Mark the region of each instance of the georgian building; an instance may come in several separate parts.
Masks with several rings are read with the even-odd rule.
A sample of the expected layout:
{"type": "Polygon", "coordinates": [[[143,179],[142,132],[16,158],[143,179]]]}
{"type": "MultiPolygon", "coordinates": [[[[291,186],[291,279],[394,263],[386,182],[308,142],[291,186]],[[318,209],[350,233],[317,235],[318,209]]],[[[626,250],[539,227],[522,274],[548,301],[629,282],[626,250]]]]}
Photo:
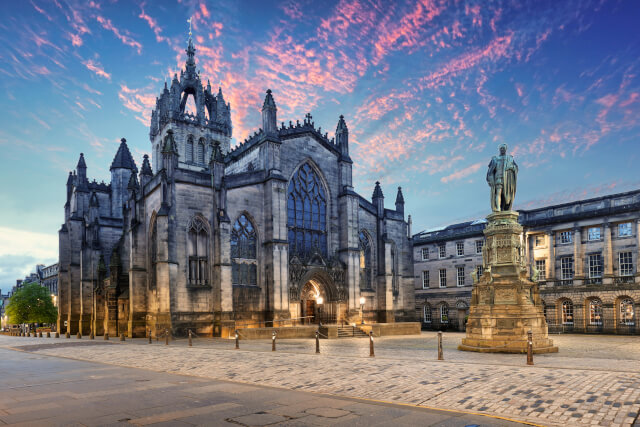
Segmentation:
{"type": "MultiPolygon", "coordinates": [[[[531,276],[537,278],[550,331],[638,333],[637,317],[640,299],[640,270],[638,264],[640,245],[640,190],[531,210],[520,210],[519,222],[524,226],[523,242],[531,268],[531,276]]],[[[484,219],[420,233],[413,237],[414,249],[413,253],[417,310],[426,328],[451,328],[463,330],[471,296],[472,272],[482,272],[482,254],[484,219]]]]}
{"type": "Polygon", "coordinates": [[[189,38],[185,68],[162,90],[152,114],[150,128],[151,160],[145,155],[139,170],[123,138],[111,166],[111,181],[107,184],[89,180],[83,154],[68,179],[65,221],[59,232],[59,331],[137,336],[168,330],[181,335],[189,328],[200,334],[223,335],[242,325],[264,325],[282,319],[331,322],[360,320],[360,298],[364,298],[364,319],[384,323],[415,319],[409,222],[405,221],[403,196],[399,188],[394,209],[386,209],[381,186],[376,182],[371,200],[355,193],[352,182],[353,163],[349,155],[349,131],[344,117],[339,117],[334,139],[322,133],[308,113],[302,122],[277,125],[277,108],[273,94],[268,89],[262,108],[262,127],[232,150],[232,114],[220,88],[215,95],[208,83],[205,88],[196,70],[195,49],[189,38]],[[192,115],[184,109],[191,96],[197,109],[192,115]]]}

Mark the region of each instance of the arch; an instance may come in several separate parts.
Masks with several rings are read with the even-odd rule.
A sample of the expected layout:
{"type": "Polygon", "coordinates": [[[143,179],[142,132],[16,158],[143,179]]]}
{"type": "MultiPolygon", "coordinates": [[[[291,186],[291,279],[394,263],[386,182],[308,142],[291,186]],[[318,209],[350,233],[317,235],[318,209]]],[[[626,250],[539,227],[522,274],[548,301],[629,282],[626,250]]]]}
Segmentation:
{"type": "Polygon", "coordinates": [[[328,254],[328,235],[327,218],[329,214],[328,207],[328,193],[325,181],[320,172],[308,159],[296,169],[289,180],[287,202],[287,219],[289,250],[290,256],[297,256],[301,258],[309,258],[313,253],[318,252],[326,258],[328,254]]]}
{"type": "Polygon", "coordinates": [[[373,245],[369,233],[364,229],[359,232],[359,255],[360,277],[360,289],[372,289],[373,261],[373,245]]]}
{"type": "Polygon", "coordinates": [[[187,274],[188,280],[188,284],[194,286],[209,286],[209,230],[208,221],[199,215],[195,215],[191,220],[187,228],[187,241],[188,269],[187,274]]]}
{"type": "Polygon", "coordinates": [[[158,250],[157,221],[157,214],[155,210],[151,213],[148,236],[148,246],[149,266],[148,287],[151,289],[155,289],[157,286],[157,276],[156,269],[158,250]]]}
{"type": "Polygon", "coordinates": [[[618,323],[622,325],[629,326],[635,326],[635,304],[633,299],[627,296],[622,296],[617,299],[616,304],[616,311],[618,318],[618,323]]]}
{"type": "Polygon", "coordinates": [[[425,303],[423,307],[423,323],[431,324],[432,322],[432,308],[430,304],[429,303],[425,303]]]}
{"type": "Polygon", "coordinates": [[[569,299],[560,299],[557,304],[559,312],[558,318],[560,319],[563,325],[573,326],[574,322],[574,314],[573,309],[574,311],[573,302],[569,299]]]}
{"type": "Polygon", "coordinates": [[[585,309],[587,310],[586,317],[590,326],[601,326],[603,321],[602,300],[597,297],[591,297],[586,300],[585,309]]]}
{"type": "Polygon", "coordinates": [[[185,161],[188,163],[193,163],[194,159],[194,138],[192,134],[187,137],[187,141],[185,149],[185,161]]]}
{"type": "Polygon", "coordinates": [[[243,213],[235,220],[231,233],[232,282],[232,285],[238,286],[242,285],[247,286],[257,286],[257,249],[258,237],[254,224],[249,218],[247,214],[243,213]]]}
{"type": "Polygon", "coordinates": [[[397,295],[399,292],[399,288],[398,269],[399,265],[397,246],[394,241],[391,241],[391,263],[392,285],[392,291],[393,295],[397,295]]]}
{"type": "Polygon", "coordinates": [[[205,164],[205,145],[204,138],[200,138],[197,145],[196,156],[197,162],[200,166],[205,164]]]}
{"type": "Polygon", "coordinates": [[[438,309],[439,319],[441,324],[448,324],[449,322],[449,306],[446,302],[442,302],[438,304],[438,309]]]}
{"type": "Polygon", "coordinates": [[[467,303],[466,302],[462,300],[458,300],[456,303],[456,308],[459,309],[463,310],[469,308],[467,303]]]}

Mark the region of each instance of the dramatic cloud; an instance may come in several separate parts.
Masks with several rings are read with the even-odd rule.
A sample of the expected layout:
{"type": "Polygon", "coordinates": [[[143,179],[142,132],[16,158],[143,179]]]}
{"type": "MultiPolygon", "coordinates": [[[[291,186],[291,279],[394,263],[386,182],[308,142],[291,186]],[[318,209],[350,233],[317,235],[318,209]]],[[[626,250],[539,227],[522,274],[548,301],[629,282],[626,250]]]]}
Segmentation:
{"type": "Polygon", "coordinates": [[[132,38],[126,30],[120,30],[114,26],[110,19],[105,18],[101,16],[96,16],[96,20],[101,24],[103,28],[108,30],[112,32],[122,43],[128,46],[135,48],[138,54],[141,54],[142,49],[142,45],[137,41],[132,38]]]}
{"type": "Polygon", "coordinates": [[[100,64],[90,59],[82,62],[85,66],[88,69],[94,73],[99,76],[108,79],[106,80],[111,80],[111,74],[107,73],[102,67],[100,64]]]}
{"type": "Polygon", "coordinates": [[[453,181],[462,179],[468,177],[476,172],[482,167],[483,163],[476,163],[455,172],[440,179],[441,183],[447,183],[453,181]]]}

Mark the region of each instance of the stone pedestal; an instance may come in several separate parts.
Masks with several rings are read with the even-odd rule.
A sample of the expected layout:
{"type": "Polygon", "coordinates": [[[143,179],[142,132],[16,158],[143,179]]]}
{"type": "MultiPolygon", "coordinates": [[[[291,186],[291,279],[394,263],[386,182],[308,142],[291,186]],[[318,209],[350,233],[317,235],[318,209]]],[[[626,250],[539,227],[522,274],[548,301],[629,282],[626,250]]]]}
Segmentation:
{"type": "Polygon", "coordinates": [[[457,349],[467,351],[511,353],[527,353],[527,331],[533,331],[533,353],[549,353],[559,351],[548,337],[548,329],[539,295],[537,283],[529,280],[526,255],[522,242],[522,227],[517,221],[518,213],[514,211],[504,211],[491,213],[487,218],[488,224],[484,232],[486,240],[483,250],[483,276],[474,279],[469,317],[467,322],[466,335],[457,349]]]}

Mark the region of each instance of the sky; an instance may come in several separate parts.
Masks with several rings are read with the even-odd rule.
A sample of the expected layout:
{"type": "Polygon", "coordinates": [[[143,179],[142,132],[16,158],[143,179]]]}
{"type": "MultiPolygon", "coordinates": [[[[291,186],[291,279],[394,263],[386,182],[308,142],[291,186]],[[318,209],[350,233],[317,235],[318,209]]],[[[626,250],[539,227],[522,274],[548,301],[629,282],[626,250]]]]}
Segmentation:
{"type": "Polygon", "coordinates": [[[57,262],[57,233],[64,218],[66,176],[84,152],[90,178],[109,182],[109,168],[121,137],[125,137],[139,166],[144,153],[150,154],[149,120],[155,101],[167,79],[184,66],[188,29],[187,19],[192,18],[197,64],[203,80],[222,88],[226,100],[231,102],[234,145],[261,126],[260,110],[266,89],[272,88],[280,121],[300,120],[310,111],[315,123],[332,136],[341,113],[349,126],[355,190],[370,199],[375,181],[380,180],[388,208],[393,208],[397,187],[402,186],[406,203],[405,212],[413,217],[413,232],[485,216],[489,213],[489,189],[485,180],[486,168],[500,143],[506,143],[520,168],[515,209],[526,209],[640,188],[637,166],[640,159],[640,36],[636,27],[640,19],[640,4],[636,1],[542,0],[466,1],[421,0],[417,1],[361,0],[319,1],[128,1],[27,0],[1,2],[0,49],[0,289],[6,290],[38,264],[57,262]]]}

